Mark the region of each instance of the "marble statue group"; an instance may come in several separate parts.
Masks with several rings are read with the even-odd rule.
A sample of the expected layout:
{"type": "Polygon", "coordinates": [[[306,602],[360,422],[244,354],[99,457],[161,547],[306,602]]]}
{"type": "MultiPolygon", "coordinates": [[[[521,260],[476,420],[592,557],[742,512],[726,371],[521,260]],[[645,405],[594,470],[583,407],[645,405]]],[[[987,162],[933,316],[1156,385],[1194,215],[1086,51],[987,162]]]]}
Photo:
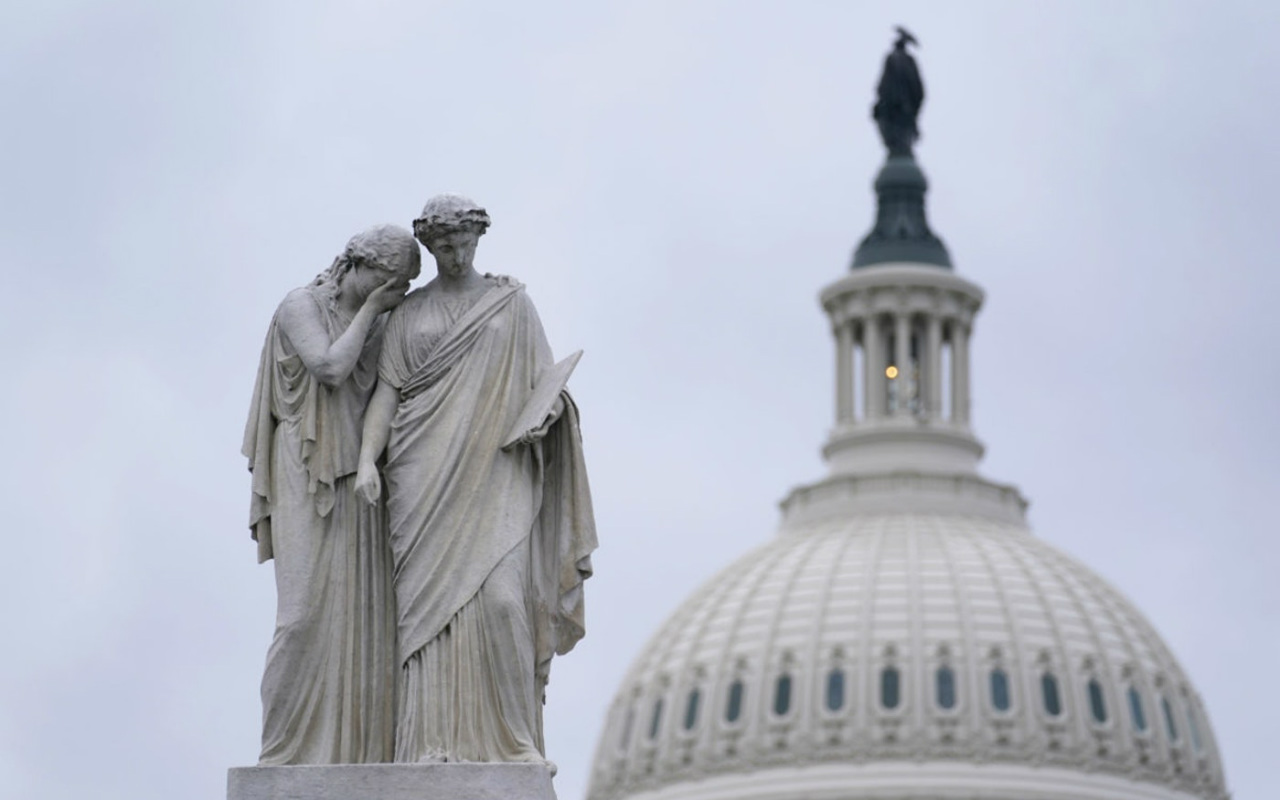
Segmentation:
{"type": "Polygon", "coordinates": [[[355,235],[324,273],[284,297],[267,330],[244,440],[252,481],[250,525],[261,562],[273,558],[278,597],[277,620],[262,682],[263,726],[261,766],[395,762],[546,762],[541,713],[551,658],[569,651],[584,634],[583,589],[596,539],[576,406],[564,387],[577,355],[556,363],[534,306],[518,280],[478,272],[473,263],[479,238],[491,224],[486,210],[459,195],[433,197],[409,230],[386,224],[355,235]],[[420,243],[435,261],[436,277],[409,292],[421,269],[420,243]]]}

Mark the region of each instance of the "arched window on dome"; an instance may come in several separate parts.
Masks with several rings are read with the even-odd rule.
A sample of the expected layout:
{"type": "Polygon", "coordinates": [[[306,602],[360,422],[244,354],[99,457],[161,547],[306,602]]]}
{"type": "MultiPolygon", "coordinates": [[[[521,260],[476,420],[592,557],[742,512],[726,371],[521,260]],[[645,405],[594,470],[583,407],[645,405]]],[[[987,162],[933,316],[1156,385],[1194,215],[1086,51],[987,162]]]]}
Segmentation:
{"type": "Polygon", "coordinates": [[[1011,698],[1008,674],[1003,668],[997,667],[990,672],[990,690],[992,707],[997,711],[1004,712],[1009,710],[1011,706],[1011,698]]]}
{"type": "Polygon", "coordinates": [[[774,689],[773,708],[775,715],[780,716],[784,716],[788,714],[791,708],[791,701],[792,679],[790,674],[785,673],[777,678],[774,689]]]}
{"type": "Polygon", "coordinates": [[[1160,702],[1166,726],[1166,730],[1170,740],[1173,743],[1177,743],[1179,739],[1179,734],[1174,715],[1171,705],[1167,697],[1162,696],[1160,702]]]}
{"type": "Polygon", "coordinates": [[[885,666],[881,672],[881,704],[884,709],[891,710],[897,708],[900,702],[900,671],[894,666],[885,666]]]}
{"type": "Polygon", "coordinates": [[[661,727],[664,703],[662,697],[655,700],[653,707],[648,734],[648,738],[652,740],[656,739],[661,727]]]}
{"type": "Polygon", "coordinates": [[[1188,727],[1190,736],[1194,750],[1198,753],[1203,751],[1203,744],[1196,718],[1196,714],[1193,703],[1188,698],[1186,704],[1188,727]]]}
{"type": "Polygon", "coordinates": [[[1104,693],[1100,682],[1095,678],[1091,678],[1088,683],[1087,688],[1090,711],[1094,721],[1101,724],[1107,722],[1108,717],[1104,693]]]}
{"type": "Polygon", "coordinates": [[[956,706],[956,685],[954,669],[947,665],[942,665],[936,670],[935,677],[937,706],[948,711],[956,706]]]}
{"type": "Polygon", "coordinates": [[[838,668],[834,668],[828,672],[825,688],[825,706],[828,711],[835,712],[843,708],[845,701],[845,674],[843,670],[838,668]]]}
{"type": "Polygon", "coordinates": [[[684,730],[689,731],[693,729],[697,724],[700,701],[700,689],[694,688],[689,693],[687,698],[683,723],[684,730]]]}
{"type": "Polygon", "coordinates": [[[1044,710],[1049,716],[1058,717],[1063,711],[1057,678],[1050,672],[1044,672],[1041,678],[1041,690],[1044,710]]]}
{"type": "Polygon", "coordinates": [[[744,685],[741,679],[735,679],[730,686],[727,693],[725,712],[725,720],[729,723],[735,723],[740,719],[742,711],[744,689],[744,685]]]}
{"type": "Polygon", "coordinates": [[[1127,693],[1131,721],[1136,731],[1141,732],[1146,732],[1147,728],[1147,723],[1145,717],[1145,712],[1141,696],[1135,686],[1130,686],[1127,693]]]}

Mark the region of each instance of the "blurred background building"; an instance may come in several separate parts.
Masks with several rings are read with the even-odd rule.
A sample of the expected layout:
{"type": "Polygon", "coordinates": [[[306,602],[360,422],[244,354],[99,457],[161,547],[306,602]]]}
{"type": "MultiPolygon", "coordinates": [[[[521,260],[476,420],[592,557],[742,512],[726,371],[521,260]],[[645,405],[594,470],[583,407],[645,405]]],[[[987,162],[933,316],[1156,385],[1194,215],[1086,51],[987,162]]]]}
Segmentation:
{"type": "Polygon", "coordinates": [[[970,426],[970,343],[984,290],[952,269],[950,254],[925,220],[926,180],[911,151],[923,90],[907,47],[915,42],[904,30],[886,63],[875,112],[889,155],[876,180],[878,219],[855,253],[849,271],[820,292],[835,342],[835,423],[822,450],[830,473],[787,494],[776,539],[742,556],[690,596],[650,639],[618,688],[597,746],[587,800],[680,800],[912,798],[1174,799],[1227,797],[1222,767],[1205,706],[1169,649],[1137,609],[1090,569],[1033,536],[1025,520],[1026,501],[1015,486],[990,481],[976,469],[984,450],[970,426]]]}

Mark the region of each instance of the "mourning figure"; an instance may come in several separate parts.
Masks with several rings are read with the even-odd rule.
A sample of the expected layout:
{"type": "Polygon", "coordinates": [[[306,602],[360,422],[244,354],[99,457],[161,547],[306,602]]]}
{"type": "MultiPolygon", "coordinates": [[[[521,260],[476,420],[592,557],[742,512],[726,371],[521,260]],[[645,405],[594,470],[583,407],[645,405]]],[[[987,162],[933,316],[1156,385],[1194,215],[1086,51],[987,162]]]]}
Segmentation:
{"type": "Polygon", "coordinates": [[[250,527],[262,562],[274,558],[278,601],[276,626],[262,683],[263,719],[261,765],[330,764],[390,761],[394,753],[395,611],[384,505],[358,501],[355,492],[362,420],[374,389],[387,312],[401,303],[410,283],[420,272],[420,251],[411,233],[401,228],[383,225],[354,236],[333,263],[309,285],[290,291],[275,313],[267,330],[243,444],[252,475],[250,527]]]}

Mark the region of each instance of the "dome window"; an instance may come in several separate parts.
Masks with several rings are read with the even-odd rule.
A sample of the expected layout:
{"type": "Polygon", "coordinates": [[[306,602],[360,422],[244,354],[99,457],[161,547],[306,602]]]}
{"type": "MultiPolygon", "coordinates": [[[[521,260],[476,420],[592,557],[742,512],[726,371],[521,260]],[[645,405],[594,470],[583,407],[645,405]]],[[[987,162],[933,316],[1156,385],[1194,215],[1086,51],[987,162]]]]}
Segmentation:
{"type": "Polygon", "coordinates": [[[895,709],[900,703],[900,672],[896,667],[890,666],[884,668],[881,673],[881,705],[886,709],[895,709]]]}
{"type": "Polygon", "coordinates": [[[1203,750],[1203,745],[1198,726],[1194,709],[1190,703],[1187,704],[1187,717],[1189,732],[1193,747],[1197,753],[1203,750]]]}
{"type": "Polygon", "coordinates": [[[991,671],[990,676],[991,703],[995,710],[1003,712],[1009,710],[1011,702],[1009,682],[1007,673],[1002,668],[996,668],[991,671]]]}
{"type": "Polygon", "coordinates": [[[652,740],[657,738],[661,726],[663,709],[663,700],[660,698],[655,701],[653,708],[649,730],[649,739],[652,740]]]}
{"type": "Polygon", "coordinates": [[[791,705],[791,696],[792,680],[790,675],[785,673],[777,679],[775,687],[773,708],[774,712],[777,716],[784,716],[789,712],[791,705]]]}
{"type": "Polygon", "coordinates": [[[844,707],[845,677],[843,670],[839,669],[832,669],[828,674],[826,683],[825,702],[826,708],[834,713],[844,707]]]}
{"type": "Polygon", "coordinates": [[[1107,720],[1107,711],[1105,701],[1105,697],[1101,685],[1095,677],[1089,681],[1087,688],[1090,708],[1093,719],[1098,723],[1105,723],[1107,720]]]}
{"type": "Polygon", "coordinates": [[[725,713],[725,718],[727,722],[732,723],[737,721],[741,715],[744,689],[743,682],[739,679],[735,679],[729,688],[725,713]]]}
{"type": "Polygon", "coordinates": [[[1172,708],[1167,697],[1162,697],[1161,702],[1162,710],[1166,725],[1166,728],[1170,741],[1176,743],[1179,739],[1179,733],[1176,724],[1172,708]]]}
{"type": "Polygon", "coordinates": [[[692,730],[695,726],[697,722],[700,699],[700,690],[696,688],[689,693],[686,705],[683,726],[686,731],[692,730]]]}
{"type": "Polygon", "coordinates": [[[1049,716],[1058,717],[1062,712],[1062,707],[1057,678],[1050,671],[1042,674],[1041,683],[1042,695],[1044,710],[1049,716]]]}
{"type": "Polygon", "coordinates": [[[943,665],[936,670],[936,698],[938,706],[943,709],[950,710],[956,706],[956,694],[955,673],[949,666],[943,665]]]}
{"type": "Polygon", "coordinates": [[[1147,725],[1143,706],[1142,699],[1136,688],[1131,686],[1128,691],[1128,700],[1132,724],[1137,731],[1144,732],[1147,730],[1147,725]]]}

